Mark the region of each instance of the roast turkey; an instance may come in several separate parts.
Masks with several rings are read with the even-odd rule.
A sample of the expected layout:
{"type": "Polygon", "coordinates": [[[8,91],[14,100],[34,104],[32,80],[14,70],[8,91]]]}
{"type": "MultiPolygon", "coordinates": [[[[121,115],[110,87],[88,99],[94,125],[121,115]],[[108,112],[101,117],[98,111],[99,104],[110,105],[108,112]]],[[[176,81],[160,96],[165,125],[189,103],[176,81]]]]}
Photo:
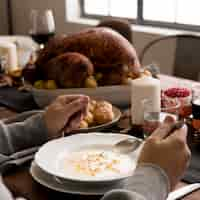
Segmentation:
{"type": "Polygon", "coordinates": [[[140,76],[140,64],[135,50],[132,44],[117,32],[111,29],[101,27],[103,28],[92,28],[84,30],[78,33],[63,37],[57,37],[51,40],[39,54],[36,64],[37,71],[42,74],[44,79],[53,79],[62,87],[81,87],[86,78],[97,73],[101,73],[102,77],[97,84],[102,85],[116,85],[124,83],[128,76],[134,78],[140,76]]]}

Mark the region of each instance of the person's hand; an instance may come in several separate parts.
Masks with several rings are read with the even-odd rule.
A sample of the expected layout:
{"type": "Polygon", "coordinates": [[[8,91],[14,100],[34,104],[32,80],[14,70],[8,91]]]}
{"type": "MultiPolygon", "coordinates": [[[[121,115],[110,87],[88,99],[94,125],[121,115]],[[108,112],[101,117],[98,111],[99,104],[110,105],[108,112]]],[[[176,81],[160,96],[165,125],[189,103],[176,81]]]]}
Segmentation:
{"type": "Polygon", "coordinates": [[[61,136],[61,131],[69,132],[78,128],[82,119],[86,112],[89,100],[89,97],[82,95],[62,95],[64,96],[59,96],[54,102],[47,107],[45,112],[44,115],[44,119],[48,132],[49,139],[57,138],[57,137],[61,136]]]}
{"type": "Polygon", "coordinates": [[[154,164],[160,167],[165,171],[168,176],[171,185],[171,189],[175,188],[174,187],[178,182],[186,169],[189,163],[190,156],[191,154],[189,148],[188,148],[186,139],[187,137],[187,128],[184,124],[184,127],[168,135],[168,133],[172,124],[172,120],[166,119],[164,124],[160,126],[157,130],[155,130],[153,134],[147,138],[145,142],[138,161],[138,166],[142,163],[149,163],[154,164]]]}

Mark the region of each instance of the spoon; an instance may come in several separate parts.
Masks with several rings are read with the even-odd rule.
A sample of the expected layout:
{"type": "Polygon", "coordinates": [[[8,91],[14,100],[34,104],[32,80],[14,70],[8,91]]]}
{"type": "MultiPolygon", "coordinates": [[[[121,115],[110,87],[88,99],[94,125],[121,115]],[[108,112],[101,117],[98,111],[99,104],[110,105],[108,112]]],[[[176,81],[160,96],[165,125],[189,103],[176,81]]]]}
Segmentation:
{"type": "Polygon", "coordinates": [[[122,140],[118,142],[114,145],[114,151],[120,153],[126,154],[132,152],[133,152],[142,144],[143,140],[139,139],[131,138],[123,140],[122,140]]]}

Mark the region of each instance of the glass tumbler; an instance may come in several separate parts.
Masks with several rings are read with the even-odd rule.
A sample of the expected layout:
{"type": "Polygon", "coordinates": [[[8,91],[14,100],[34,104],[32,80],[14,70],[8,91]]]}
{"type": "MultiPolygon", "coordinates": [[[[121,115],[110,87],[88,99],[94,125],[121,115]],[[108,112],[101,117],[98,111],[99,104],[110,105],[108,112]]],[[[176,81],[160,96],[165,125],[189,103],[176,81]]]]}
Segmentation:
{"type": "Polygon", "coordinates": [[[143,134],[144,138],[148,137],[149,136],[164,122],[165,118],[169,116],[175,119],[173,120],[176,121],[179,119],[180,102],[176,100],[171,101],[167,101],[167,100],[163,103],[161,108],[161,112],[154,112],[152,109],[152,103],[150,100],[146,99],[143,102],[143,118],[144,116],[143,125],[143,134]]]}

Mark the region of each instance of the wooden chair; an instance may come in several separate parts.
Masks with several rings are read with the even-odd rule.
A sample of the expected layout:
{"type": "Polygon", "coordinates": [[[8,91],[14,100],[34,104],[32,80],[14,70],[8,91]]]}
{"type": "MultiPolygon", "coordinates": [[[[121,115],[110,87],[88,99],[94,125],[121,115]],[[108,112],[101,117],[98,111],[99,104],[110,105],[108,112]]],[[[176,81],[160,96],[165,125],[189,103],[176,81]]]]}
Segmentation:
{"type": "Polygon", "coordinates": [[[158,38],[152,41],[145,46],[140,55],[139,58],[142,65],[146,65],[154,63],[160,67],[161,73],[178,76],[179,77],[200,81],[200,37],[196,35],[184,34],[178,35],[171,35],[158,38]]]}

